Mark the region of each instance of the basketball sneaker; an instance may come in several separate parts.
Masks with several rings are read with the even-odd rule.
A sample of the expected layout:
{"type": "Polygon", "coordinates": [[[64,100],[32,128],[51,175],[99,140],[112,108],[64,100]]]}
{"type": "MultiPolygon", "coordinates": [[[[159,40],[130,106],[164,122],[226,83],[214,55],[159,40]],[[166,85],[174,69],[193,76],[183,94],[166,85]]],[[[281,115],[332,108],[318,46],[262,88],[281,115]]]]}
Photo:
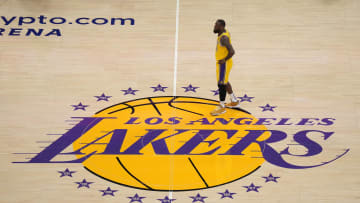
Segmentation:
{"type": "Polygon", "coordinates": [[[219,104],[211,113],[212,116],[215,116],[225,113],[226,111],[225,107],[221,107],[219,104]]]}
{"type": "Polygon", "coordinates": [[[240,103],[238,100],[237,102],[233,102],[227,103],[226,102],[225,107],[232,108],[239,108],[240,107],[240,103]]]}

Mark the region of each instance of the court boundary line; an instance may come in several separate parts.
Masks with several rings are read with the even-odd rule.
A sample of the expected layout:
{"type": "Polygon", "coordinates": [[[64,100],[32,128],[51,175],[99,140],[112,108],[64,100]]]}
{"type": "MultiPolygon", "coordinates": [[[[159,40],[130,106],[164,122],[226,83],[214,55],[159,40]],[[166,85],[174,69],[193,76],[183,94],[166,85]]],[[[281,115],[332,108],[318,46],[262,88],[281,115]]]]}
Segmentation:
{"type": "Polygon", "coordinates": [[[175,36],[174,53],[174,67],[173,84],[173,96],[176,96],[176,92],[177,84],[176,85],[177,79],[177,68],[178,62],[177,64],[178,58],[178,39],[179,21],[179,1],[181,0],[176,0],[176,23],[175,36]]]}
{"type": "MultiPolygon", "coordinates": [[[[175,35],[174,55],[174,66],[173,83],[173,96],[176,97],[177,81],[177,77],[178,53],[178,45],[179,21],[179,8],[180,0],[176,0],[176,12],[175,35]]],[[[172,199],[173,194],[172,189],[169,188],[169,198],[172,199]]]]}

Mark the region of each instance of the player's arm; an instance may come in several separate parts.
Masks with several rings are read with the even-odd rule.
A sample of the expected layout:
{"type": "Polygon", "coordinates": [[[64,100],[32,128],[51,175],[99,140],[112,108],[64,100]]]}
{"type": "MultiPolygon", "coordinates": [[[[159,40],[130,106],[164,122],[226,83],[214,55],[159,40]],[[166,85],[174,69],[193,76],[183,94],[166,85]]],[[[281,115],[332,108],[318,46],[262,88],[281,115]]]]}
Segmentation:
{"type": "Polygon", "coordinates": [[[223,59],[218,62],[221,64],[227,62],[225,61],[231,58],[235,53],[235,52],[232,46],[229,41],[229,38],[226,36],[222,36],[220,40],[220,43],[227,48],[228,51],[228,55],[223,59]]]}

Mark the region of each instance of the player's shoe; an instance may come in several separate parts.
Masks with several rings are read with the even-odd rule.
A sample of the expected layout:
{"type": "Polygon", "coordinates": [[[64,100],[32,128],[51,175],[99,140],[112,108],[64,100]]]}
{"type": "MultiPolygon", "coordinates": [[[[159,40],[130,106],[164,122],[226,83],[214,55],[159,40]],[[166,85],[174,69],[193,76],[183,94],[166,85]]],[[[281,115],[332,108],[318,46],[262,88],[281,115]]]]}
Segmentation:
{"type": "Polygon", "coordinates": [[[219,104],[211,113],[212,116],[216,116],[222,114],[226,112],[226,108],[225,107],[221,107],[219,104]]]}
{"type": "Polygon", "coordinates": [[[225,107],[232,108],[240,108],[240,103],[238,100],[237,102],[233,102],[227,103],[226,102],[225,107]]]}

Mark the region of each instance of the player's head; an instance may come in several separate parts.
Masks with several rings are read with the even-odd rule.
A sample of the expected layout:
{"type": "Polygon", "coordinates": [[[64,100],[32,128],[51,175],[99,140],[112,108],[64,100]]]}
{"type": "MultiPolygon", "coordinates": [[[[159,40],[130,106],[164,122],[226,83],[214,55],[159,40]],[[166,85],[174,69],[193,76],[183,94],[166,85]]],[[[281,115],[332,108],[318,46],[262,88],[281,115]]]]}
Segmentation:
{"type": "Polygon", "coordinates": [[[223,19],[219,19],[215,22],[214,29],[214,33],[218,33],[223,30],[224,30],[225,26],[225,21],[223,19]]]}

